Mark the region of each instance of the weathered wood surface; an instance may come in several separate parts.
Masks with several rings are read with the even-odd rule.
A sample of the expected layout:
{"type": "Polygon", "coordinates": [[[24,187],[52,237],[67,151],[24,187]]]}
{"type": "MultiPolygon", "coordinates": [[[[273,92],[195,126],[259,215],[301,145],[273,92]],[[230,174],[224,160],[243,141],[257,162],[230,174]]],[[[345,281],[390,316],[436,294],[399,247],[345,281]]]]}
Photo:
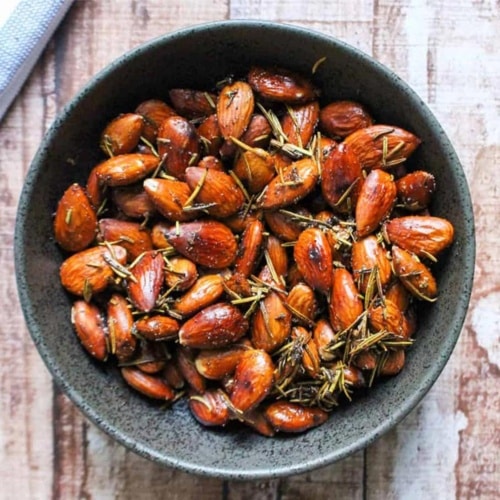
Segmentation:
{"type": "Polygon", "coordinates": [[[440,498],[497,498],[500,490],[500,396],[498,391],[500,358],[500,232],[500,203],[498,166],[500,162],[500,49],[497,41],[500,30],[500,5],[498,0],[359,0],[353,1],[301,0],[77,0],[5,119],[0,124],[0,308],[2,312],[0,346],[0,498],[130,498],[213,499],[440,498]],[[225,482],[162,468],[123,449],[88,422],[54,386],[28,335],[17,299],[13,261],[13,232],[17,202],[26,171],[44,132],[60,109],[96,71],[127,50],[155,36],[191,24],[229,18],[250,18],[276,20],[307,26],[338,37],[377,57],[410,83],[435,112],[456,147],[470,183],[477,225],[477,260],[474,292],[463,333],[446,369],[423,402],[398,427],[363,452],[324,469],[286,479],[255,482],[225,482]]]}

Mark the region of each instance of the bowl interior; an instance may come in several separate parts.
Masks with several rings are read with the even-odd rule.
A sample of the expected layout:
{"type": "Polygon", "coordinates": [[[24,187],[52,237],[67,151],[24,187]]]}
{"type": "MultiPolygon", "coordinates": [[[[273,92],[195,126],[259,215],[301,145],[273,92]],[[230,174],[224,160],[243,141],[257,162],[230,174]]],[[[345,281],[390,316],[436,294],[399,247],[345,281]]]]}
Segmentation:
{"type": "Polygon", "coordinates": [[[360,52],[328,37],[298,28],[259,22],[225,22],[191,28],[154,40],[120,59],[94,78],[57,119],[44,141],[30,169],[19,205],[16,233],[16,268],[21,302],[32,337],[57,382],[87,416],[112,436],[139,453],[162,463],[194,472],[236,478],[279,476],[303,471],[332,462],[368,444],[404,417],[428,390],[443,368],[459,335],[469,301],[474,263],[474,236],[471,204],[463,171],[449,141],[426,106],[399,78],[360,52]],[[433,306],[420,308],[418,340],[408,354],[407,365],[401,374],[376,386],[370,393],[337,410],[326,424],[305,434],[268,439],[240,429],[208,430],[196,423],[182,403],[167,411],[136,394],[123,384],[115,369],[95,363],[82,350],[70,324],[70,298],[58,283],[58,268],[64,257],[52,239],[52,216],[59,198],[71,182],[85,183],[88,173],[100,158],[98,139],[105,124],[117,114],[134,110],[138,103],[149,98],[167,99],[169,88],[180,87],[206,89],[229,74],[244,75],[251,64],[282,66],[309,74],[315,61],[326,56],[313,79],[322,91],[322,103],[347,97],[364,103],[380,123],[395,124],[414,132],[424,141],[413,161],[435,175],[438,187],[432,212],[448,218],[455,225],[456,241],[436,270],[441,298],[433,306]]]}

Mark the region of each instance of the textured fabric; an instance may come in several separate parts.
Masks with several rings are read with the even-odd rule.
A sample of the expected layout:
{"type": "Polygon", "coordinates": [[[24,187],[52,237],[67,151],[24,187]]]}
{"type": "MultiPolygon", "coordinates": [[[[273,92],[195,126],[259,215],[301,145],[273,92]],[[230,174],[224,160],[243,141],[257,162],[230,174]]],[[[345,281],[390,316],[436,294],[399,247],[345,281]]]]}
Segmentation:
{"type": "Polygon", "coordinates": [[[72,0],[21,0],[4,23],[0,28],[0,120],[16,96],[35,64],[54,31],[71,5],[72,0]]]}

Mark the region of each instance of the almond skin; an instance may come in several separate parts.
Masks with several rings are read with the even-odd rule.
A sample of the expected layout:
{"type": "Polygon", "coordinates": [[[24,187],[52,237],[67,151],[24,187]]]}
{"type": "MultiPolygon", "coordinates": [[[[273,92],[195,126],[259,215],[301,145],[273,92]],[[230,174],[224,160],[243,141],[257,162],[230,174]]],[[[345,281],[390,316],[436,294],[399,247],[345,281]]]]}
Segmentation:
{"type": "Polygon", "coordinates": [[[122,214],[133,219],[142,219],[147,218],[155,214],[156,209],[151,199],[140,183],[136,185],[128,186],[113,189],[112,195],[113,201],[122,214]]]}
{"type": "Polygon", "coordinates": [[[324,361],[330,361],[334,359],[335,355],[329,352],[328,349],[329,345],[333,342],[335,338],[335,334],[329,322],[325,318],[321,318],[314,327],[313,334],[313,339],[316,344],[320,358],[324,361]]]}
{"type": "Polygon", "coordinates": [[[250,123],[240,139],[244,143],[253,148],[266,148],[270,140],[272,131],[268,121],[262,114],[254,114],[251,118],[250,123]]]}
{"type": "Polygon", "coordinates": [[[301,103],[313,100],[316,96],[316,92],[311,82],[300,75],[286,69],[276,68],[269,69],[260,67],[252,67],[248,74],[247,79],[253,90],[263,98],[268,100],[289,103],[301,103]]]}
{"type": "Polygon", "coordinates": [[[265,249],[274,268],[278,276],[285,278],[288,272],[288,255],[286,249],[282,246],[282,242],[278,238],[273,235],[268,235],[265,245],[265,249]]]}
{"type": "Polygon", "coordinates": [[[241,181],[245,183],[250,193],[254,194],[259,192],[272,180],[276,173],[274,160],[272,155],[261,149],[257,148],[251,151],[243,151],[236,160],[233,171],[241,181]]]}
{"type": "Polygon", "coordinates": [[[227,402],[227,397],[218,389],[212,389],[207,391],[202,395],[192,396],[189,400],[189,408],[197,421],[206,426],[223,426],[228,422],[231,416],[227,402]]]}
{"type": "Polygon", "coordinates": [[[132,334],[133,320],[132,314],[129,308],[126,300],[121,294],[113,294],[109,300],[107,310],[109,335],[112,354],[116,355],[119,362],[125,362],[133,356],[136,348],[136,337],[132,334]]]}
{"type": "Polygon", "coordinates": [[[355,285],[354,280],[350,272],[343,268],[338,268],[333,271],[333,281],[331,298],[329,308],[330,322],[335,332],[342,331],[351,326],[354,322],[363,312],[363,305],[358,295],[358,291],[355,285]]]}
{"type": "Polygon", "coordinates": [[[325,234],[318,228],[308,228],[301,233],[294,247],[294,258],[297,265],[307,284],[312,288],[326,294],[328,293],[331,287],[332,265],[333,261],[331,247],[325,234]]]}
{"type": "Polygon", "coordinates": [[[169,90],[169,95],[171,103],[178,114],[189,119],[205,117],[213,113],[214,109],[211,103],[216,103],[217,98],[214,94],[210,94],[204,91],[177,88],[169,90]]]}
{"type": "Polygon", "coordinates": [[[371,126],[374,122],[366,109],[359,103],[347,100],[333,102],[322,108],[320,114],[320,126],[322,131],[332,138],[338,137],[343,138],[348,136],[359,129],[371,126]]]}
{"type": "Polygon", "coordinates": [[[138,369],[147,374],[163,374],[163,371],[166,366],[166,355],[165,350],[161,344],[144,341],[139,341],[136,355],[133,361],[138,369]]]}
{"type": "Polygon", "coordinates": [[[274,379],[274,366],[271,357],[263,350],[252,349],[244,352],[236,368],[234,376],[234,386],[230,398],[233,405],[240,411],[245,412],[255,408],[267,395],[272,387],[274,379]]]}
{"type": "Polygon", "coordinates": [[[314,324],[314,319],[318,311],[318,306],[314,292],[309,286],[304,283],[299,283],[291,288],[286,299],[286,304],[290,309],[294,318],[293,319],[300,324],[305,324],[306,326],[310,326],[314,324]]]}
{"type": "Polygon", "coordinates": [[[241,313],[238,308],[226,303],[219,303],[207,307],[185,322],[182,326],[179,332],[179,341],[181,345],[201,349],[215,349],[229,345],[240,339],[246,332],[248,328],[248,323],[241,313]]]}
{"type": "Polygon", "coordinates": [[[211,220],[204,220],[195,222],[182,223],[177,227],[172,227],[166,231],[165,235],[172,246],[180,253],[196,263],[212,269],[222,269],[231,265],[236,258],[237,244],[235,237],[229,228],[223,224],[219,222],[211,220]]]}
{"type": "Polygon", "coordinates": [[[174,289],[177,291],[184,291],[190,288],[195,283],[198,278],[198,274],[196,266],[191,260],[181,257],[174,257],[169,259],[165,265],[165,282],[168,288],[174,289]]]}
{"type": "Polygon", "coordinates": [[[104,327],[104,323],[101,312],[97,306],[88,303],[82,300],[74,301],[71,313],[71,320],[80,341],[87,352],[99,361],[105,361],[107,356],[106,333],[104,327]]]}
{"type": "Polygon", "coordinates": [[[212,114],[202,121],[198,127],[197,132],[201,140],[202,147],[203,147],[207,155],[218,156],[219,150],[222,144],[223,140],[216,114],[212,114]]]}
{"type": "Polygon", "coordinates": [[[420,139],[413,134],[401,128],[387,125],[374,125],[357,130],[346,137],[344,143],[348,145],[358,157],[363,169],[388,168],[403,162],[410,156],[420,143],[420,139]],[[384,143],[387,142],[387,152],[384,159],[384,143]]]}
{"type": "Polygon", "coordinates": [[[183,377],[193,391],[199,394],[203,394],[206,389],[206,382],[204,378],[197,370],[195,364],[195,359],[193,351],[189,347],[179,346],[176,350],[176,364],[183,377]]]}
{"type": "Polygon", "coordinates": [[[300,147],[306,147],[312,137],[317,125],[320,111],[318,101],[313,101],[313,102],[301,105],[297,105],[288,107],[287,112],[283,117],[281,121],[281,124],[283,131],[287,137],[289,142],[300,147]]]}
{"type": "Polygon", "coordinates": [[[436,184],[434,176],[430,173],[425,171],[414,171],[402,177],[396,181],[397,192],[399,201],[407,211],[418,211],[427,208],[430,203],[433,194],[436,188],[436,184]]]}
{"type": "Polygon", "coordinates": [[[319,176],[316,164],[312,159],[306,158],[295,162],[288,166],[282,169],[282,173],[269,182],[260,201],[260,207],[264,209],[275,209],[287,206],[295,203],[309,194],[314,188],[319,176]]]}
{"type": "Polygon", "coordinates": [[[104,257],[113,258],[120,264],[125,264],[127,253],[124,247],[115,245],[113,248],[113,255],[107,247],[93,247],[74,254],[65,260],[60,267],[60,279],[64,288],[71,293],[78,296],[86,296],[101,292],[109,285],[115,273],[107,262],[104,257]]]}
{"type": "Polygon", "coordinates": [[[98,170],[100,166],[100,164],[92,168],[92,169],[87,179],[87,183],[85,189],[85,191],[92,206],[96,210],[98,210],[104,200],[104,191],[106,187],[101,181],[97,175],[98,170]]]}
{"type": "Polygon", "coordinates": [[[258,220],[253,220],[247,227],[243,233],[237,255],[234,265],[235,271],[246,277],[250,276],[255,268],[262,244],[264,227],[262,223],[258,220]]]}
{"type": "Polygon", "coordinates": [[[89,246],[95,238],[97,223],[97,219],[96,214],[83,188],[74,182],[65,192],[58,204],[54,220],[54,235],[57,242],[63,249],[72,252],[77,252],[83,250],[89,246]]]}
{"type": "Polygon", "coordinates": [[[293,433],[303,432],[310,429],[318,426],[324,423],[328,418],[328,413],[318,408],[306,407],[286,401],[277,401],[268,406],[265,411],[265,416],[273,428],[277,431],[293,433]]]}
{"type": "Polygon", "coordinates": [[[143,133],[148,142],[155,143],[159,127],[166,118],[177,114],[174,110],[163,101],[155,99],[150,100],[144,101],[136,108],[135,112],[143,117],[145,123],[143,133]]]}
{"type": "Polygon", "coordinates": [[[134,266],[131,270],[133,278],[128,280],[127,289],[129,297],[131,301],[137,309],[143,312],[149,312],[154,308],[164,282],[164,263],[162,255],[153,251],[145,253],[139,261],[134,266]]]}
{"type": "Polygon", "coordinates": [[[135,322],[133,328],[140,336],[150,341],[158,341],[176,339],[180,326],[177,320],[164,315],[153,315],[155,316],[145,317],[140,319],[135,322]]]}
{"type": "Polygon", "coordinates": [[[223,278],[219,275],[213,274],[208,274],[199,278],[189,290],[176,301],[173,307],[175,311],[183,316],[189,316],[214,303],[224,294],[223,278]]]}
{"type": "Polygon", "coordinates": [[[175,394],[171,387],[163,380],[156,376],[144,373],[139,369],[131,367],[121,367],[121,373],[127,384],[142,394],[150,398],[154,399],[170,401],[174,399],[175,394]]]}
{"type": "Polygon", "coordinates": [[[198,167],[188,167],[185,173],[185,179],[191,190],[195,190],[199,186],[201,186],[193,204],[197,203],[208,206],[206,210],[212,216],[218,218],[224,218],[234,214],[244,205],[245,198],[243,193],[232,177],[224,172],[212,169],[206,169],[198,167]]]}
{"type": "MultiPolygon", "coordinates": [[[[304,228],[299,222],[293,219],[290,215],[282,213],[278,210],[274,211],[266,211],[264,214],[265,221],[271,230],[277,237],[283,241],[288,242],[296,241],[300,235],[304,228]]],[[[305,216],[311,216],[310,212],[304,208],[294,207],[293,212],[305,216]]]]}
{"type": "Polygon", "coordinates": [[[396,187],[391,175],[381,170],[377,169],[370,172],[362,185],[356,205],[355,215],[356,221],[356,228],[359,236],[363,237],[368,235],[376,229],[382,221],[391,211],[396,199],[396,187]]]}
{"type": "Polygon", "coordinates": [[[170,116],[161,123],[158,133],[157,141],[158,145],[158,152],[161,158],[164,158],[164,167],[167,173],[183,181],[185,180],[185,171],[188,166],[196,164],[199,158],[199,147],[198,136],[194,127],[187,119],[180,116],[170,116]]]}
{"type": "Polygon", "coordinates": [[[398,307],[398,306],[389,300],[385,300],[385,304],[371,306],[368,313],[369,324],[376,332],[384,330],[388,331],[396,335],[406,339],[410,337],[411,331],[403,312],[398,307]]]}
{"type": "Polygon", "coordinates": [[[217,116],[220,129],[224,139],[230,139],[231,137],[240,138],[243,133],[249,125],[254,109],[254,97],[251,87],[246,83],[241,81],[237,81],[232,84],[226,86],[221,90],[217,104],[217,116]]]}
{"type": "Polygon", "coordinates": [[[220,380],[227,376],[232,374],[240,361],[244,352],[251,348],[243,344],[236,344],[223,349],[209,350],[200,351],[195,361],[195,365],[199,373],[207,379],[216,380],[220,380]]]}
{"type": "Polygon", "coordinates": [[[392,219],[384,224],[383,231],[389,242],[417,255],[420,257],[437,256],[446,248],[452,244],[454,236],[454,229],[452,224],[447,220],[442,218],[430,216],[406,216],[392,219]]]}
{"type": "Polygon", "coordinates": [[[110,156],[113,156],[130,153],[137,147],[144,127],[144,120],[141,115],[133,113],[127,113],[117,117],[108,124],[104,130],[101,136],[100,146],[103,151],[110,156]]]}
{"type": "Polygon", "coordinates": [[[137,182],[141,180],[156,169],[159,163],[159,159],[155,156],[150,154],[131,153],[112,157],[98,165],[95,173],[100,182],[112,187],[129,185],[137,182]]]}
{"type": "Polygon", "coordinates": [[[405,362],[405,351],[402,349],[398,349],[390,352],[381,368],[380,375],[385,376],[393,376],[399,373],[403,369],[405,362]]]}

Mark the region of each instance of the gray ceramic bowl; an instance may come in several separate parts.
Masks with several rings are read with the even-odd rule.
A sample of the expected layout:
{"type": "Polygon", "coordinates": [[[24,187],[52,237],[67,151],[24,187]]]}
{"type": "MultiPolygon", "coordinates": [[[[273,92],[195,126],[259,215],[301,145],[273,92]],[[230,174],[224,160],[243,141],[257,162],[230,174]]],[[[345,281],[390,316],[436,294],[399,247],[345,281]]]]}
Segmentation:
{"type": "Polygon", "coordinates": [[[445,365],[460,333],[469,301],[474,267],[474,230],[471,203],[464,173],[455,153],[444,132],[422,100],[401,80],[386,68],[363,53],[339,41],[314,32],[290,26],[259,22],[236,21],[210,24],[186,29],[154,40],[125,55],[96,76],[73,100],[55,122],[43,142],[30,168],[19,205],[15,239],[16,268],[20,298],[28,326],[35,344],[57,383],[92,421],[118,441],[136,452],[160,463],[193,472],[228,478],[259,478],[289,475],[332,463],[368,445],[403,419],[428,391],[445,365]],[[408,354],[406,367],[401,374],[376,386],[368,395],[358,398],[353,404],[339,408],[326,424],[305,434],[271,439],[242,430],[217,431],[207,430],[196,423],[183,403],[168,411],[151,404],[124,385],[116,371],[96,364],[83,351],[70,325],[70,299],[58,283],[58,269],[63,257],[52,238],[52,214],[62,193],[72,181],[85,182],[89,171],[99,158],[97,145],[100,132],[111,118],[124,111],[133,110],[140,101],[152,97],[166,98],[170,87],[206,88],[231,73],[242,73],[253,63],[284,66],[308,74],[316,60],[327,57],[315,76],[315,82],[322,90],[324,101],[349,97],[364,102],[380,122],[399,125],[416,133],[423,141],[414,160],[435,175],[439,189],[432,208],[434,213],[449,218],[457,230],[455,243],[437,270],[441,298],[433,306],[421,308],[419,338],[408,354]]]}

